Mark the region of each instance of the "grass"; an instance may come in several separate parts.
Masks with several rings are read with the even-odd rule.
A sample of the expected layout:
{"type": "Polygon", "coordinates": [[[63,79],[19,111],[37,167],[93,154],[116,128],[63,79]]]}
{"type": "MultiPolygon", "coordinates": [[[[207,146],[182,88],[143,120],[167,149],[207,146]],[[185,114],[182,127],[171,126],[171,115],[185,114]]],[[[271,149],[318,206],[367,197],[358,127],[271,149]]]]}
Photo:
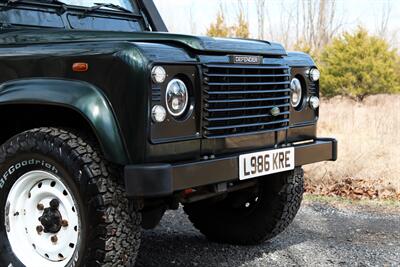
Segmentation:
{"type": "Polygon", "coordinates": [[[304,196],[304,200],[307,201],[314,202],[318,202],[328,204],[337,203],[349,205],[353,205],[355,204],[361,206],[367,206],[372,207],[370,206],[379,207],[400,208],[400,202],[396,200],[391,199],[379,200],[371,200],[369,199],[355,200],[348,198],[336,196],[327,196],[317,195],[305,194],[304,196]]]}
{"type": "Polygon", "coordinates": [[[322,100],[318,130],[318,136],[337,137],[339,144],[339,159],[335,162],[325,162],[305,167],[307,181],[311,184],[323,187],[338,183],[348,178],[361,180],[369,183],[380,192],[379,196],[400,196],[400,95],[378,95],[367,97],[362,103],[343,97],[338,97],[322,100]]]}

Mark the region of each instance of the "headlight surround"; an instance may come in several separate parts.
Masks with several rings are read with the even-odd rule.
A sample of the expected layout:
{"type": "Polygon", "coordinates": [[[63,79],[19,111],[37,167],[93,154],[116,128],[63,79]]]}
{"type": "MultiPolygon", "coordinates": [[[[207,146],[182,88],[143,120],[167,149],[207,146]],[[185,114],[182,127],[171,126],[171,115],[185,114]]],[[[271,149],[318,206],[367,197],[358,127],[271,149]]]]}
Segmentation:
{"type": "Polygon", "coordinates": [[[189,95],[188,90],[186,85],[182,80],[178,79],[173,79],[168,83],[165,95],[166,106],[168,111],[172,116],[177,117],[181,116],[186,110],[189,100],[189,95]]]}
{"type": "Polygon", "coordinates": [[[290,85],[291,91],[291,105],[295,108],[299,107],[299,106],[301,103],[303,91],[302,93],[302,85],[300,80],[296,78],[293,78],[290,85]]]}
{"type": "Polygon", "coordinates": [[[316,68],[312,68],[309,72],[309,77],[311,81],[316,82],[320,79],[320,71],[316,68]]]}

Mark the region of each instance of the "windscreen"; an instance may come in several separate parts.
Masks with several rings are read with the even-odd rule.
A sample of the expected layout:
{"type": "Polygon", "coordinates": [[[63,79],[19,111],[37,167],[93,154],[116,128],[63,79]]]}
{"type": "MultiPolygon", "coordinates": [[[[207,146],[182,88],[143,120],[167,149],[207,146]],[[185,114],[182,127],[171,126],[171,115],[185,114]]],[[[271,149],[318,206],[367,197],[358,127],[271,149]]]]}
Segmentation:
{"type": "Polygon", "coordinates": [[[112,4],[120,6],[124,8],[132,11],[136,11],[136,8],[132,1],[128,0],[63,0],[62,2],[69,5],[81,6],[88,7],[93,6],[97,4],[112,4]]]}
{"type": "MultiPolygon", "coordinates": [[[[140,14],[133,0],[70,0],[60,0],[64,3],[70,6],[84,7],[80,8],[67,9],[66,14],[67,22],[62,19],[62,15],[58,13],[56,9],[44,11],[40,9],[36,9],[31,6],[25,7],[23,1],[17,2],[10,8],[0,9],[0,23],[9,27],[13,27],[22,28],[26,27],[31,28],[64,28],[76,30],[114,31],[129,32],[134,32],[143,31],[145,28],[139,14],[140,14]],[[107,7],[101,7],[101,9],[94,9],[90,12],[83,13],[87,7],[91,7],[102,3],[116,5],[133,12],[133,14],[127,13],[120,15],[114,12],[111,14],[97,11],[103,10],[107,10],[107,7]]],[[[40,1],[30,1],[31,5],[37,2],[40,8],[40,1]]],[[[110,7],[112,11],[119,11],[116,9],[110,7]]]]}

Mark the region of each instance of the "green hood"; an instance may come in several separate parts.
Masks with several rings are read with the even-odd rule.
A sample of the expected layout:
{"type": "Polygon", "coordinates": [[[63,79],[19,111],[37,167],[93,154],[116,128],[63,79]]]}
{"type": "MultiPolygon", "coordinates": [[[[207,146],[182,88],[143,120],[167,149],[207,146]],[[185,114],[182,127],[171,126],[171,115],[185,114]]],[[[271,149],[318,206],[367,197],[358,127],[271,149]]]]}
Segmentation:
{"type": "Polygon", "coordinates": [[[213,52],[251,54],[267,55],[282,56],[286,55],[285,49],[279,44],[265,41],[242,39],[214,38],[206,37],[200,37],[187,35],[152,32],[139,32],[135,33],[119,32],[82,31],[73,31],[48,29],[43,29],[37,30],[34,29],[30,30],[23,30],[1,31],[0,45],[7,44],[35,44],[56,43],[110,41],[136,41],[145,42],[174,43],[179,44],[196,51],[205,52],[213,52]]]}

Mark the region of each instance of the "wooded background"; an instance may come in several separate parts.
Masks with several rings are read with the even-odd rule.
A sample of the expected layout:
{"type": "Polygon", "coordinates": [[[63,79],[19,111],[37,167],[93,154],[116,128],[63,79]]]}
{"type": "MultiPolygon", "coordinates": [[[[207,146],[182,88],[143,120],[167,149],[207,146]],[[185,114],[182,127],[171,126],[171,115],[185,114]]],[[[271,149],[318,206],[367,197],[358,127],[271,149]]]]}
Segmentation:
{"type": "MultiPolygon", "coordinates": [[[[358,1],[361,6],[374,1],[374,9],[373,26],[360,23],[357,27],[348,27],[352,18],[346,17],[342,9],[348,2],[332,0],[219,0],[212,17],[204,32],[199,32],[198,18],[204,14],[203,4],[211,0],[199,0],[201,4],[186,8],[186,12],[190,14],[186,34],[205,35],[217,37],[251,38],[279,42],[289,50],[303,51],[312,55],[321,72],[321,87],[322,99],[318,129],[318,136],[335,136],[339,141],[339,158],[337,162],[324,162],[306,167],[306,191],[311,194],[338,196],[354,199],[389,199],[400,200],[400,77],[399,34],[400,24],[396,27],[393,6],[396,0],[358,1]],[[253,16],[250,22],[249,13],[253,16]]],[[[174,12],[173,16],[182,22],[182,18],[174,12]]],[[[170,15],[171,5],[163,15],[170,15]]],[[[175,31],[174,24],[168,25],[171,31],[175,31]]]]}
{"type": "MultiPolygon", "coordinates": [[[[301,51],[311,54],[322,72],[321,85],[321,92],[324,97],[331,97],[338,95],[344,95],[362,101],[367,95],[386,93],[400,93],[400,56],[395,46],[397,39],[397,32],[390,32],[388,27],[391,17],[391,1],[382,1],[381,13],[377,19],[376,32],[371,32],[361,25],[354,30],[350,32],[344,30],[345,20],[337,14],[337,0],[313,0],[281,1],[281,11],[279,23],[271,21],[268,5],[271,1],[267,0],[254,0],[253,6],[257,11],[258,39],[271,40],[282,43],[287,49],[301,51]]],[[[221,1],[215,20],[211,23],[206,32],[207,36],[221,37],[252,38],[249,28],[249,21],[246,14],[250,6],[241,0],[237,0],[237,11],[234,19],[228,19],[229,14],[221,1]],[[226,21],[236,21],[231,25],[226,21]]]]}

